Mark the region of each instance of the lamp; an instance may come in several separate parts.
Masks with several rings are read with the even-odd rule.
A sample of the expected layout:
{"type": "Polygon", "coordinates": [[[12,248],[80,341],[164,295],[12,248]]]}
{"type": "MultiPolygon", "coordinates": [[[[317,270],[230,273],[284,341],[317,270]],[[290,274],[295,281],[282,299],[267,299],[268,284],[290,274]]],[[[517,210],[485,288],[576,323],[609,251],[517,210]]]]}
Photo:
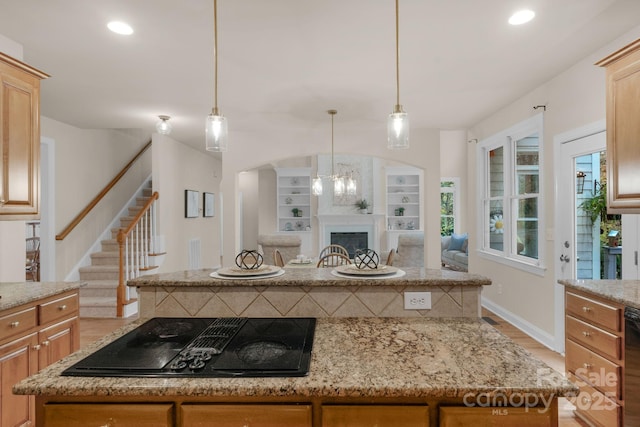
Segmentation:
{"type": "Polygon", "coordinates": [[[583,171],[578,171],[576,175],[576,193],[579,194],[583,194],[585,181],[586,173],[582,172],[583,171]]]}
{"type": "MultiPolygon", "coordinates": [[[[328,177],[332,179],[334,187],[334,195],[341,196],[345,194],[350,195],[355,195],[357,190],[357,184],[351,175],[348,178],[335,173],[334,150],[334,117],[338,110],[332,110],[327,111],[331,116],[331,175],[328,177]]],[[[323,185],[322,176],[318,175],[312,181],[312,194],[318,196],[323,194],[323,185]]]]}
{"type": "Polygon", "coordinates": [[[160,115],[157,117],[161,120],[156,123],[156,128],[157,132],[164,135],[168,135],[171,133],[172,127],[172,126],[168,121],[170,118],[170,116],[164,115],[160,115]]]}
{"type": "Polygon", "coordinates": [[[392,149],[404,149],[409,148],[409,119],[408,115],[401,107],[399,93],[399,48],[399,0],[395,0],[396,14],[396,99],[396,103],[392,113],[388,116],[387,125],[387,134],[388,144],[387,148],[392,149]]]}
{"type": "Polygon", "coordinates": [[[227,144],[228,130],[226,118],[220,114],[217,101],[218,62],[217,57],[218,53],[217,44],[218,39],[217,34],[217,0],[214,0],[214,73],[215,77],[214,82],[214,106],[211,112],[207,117],[205,131],[206,147],[206,151],[223,152],[227,151],[227,144]]]}

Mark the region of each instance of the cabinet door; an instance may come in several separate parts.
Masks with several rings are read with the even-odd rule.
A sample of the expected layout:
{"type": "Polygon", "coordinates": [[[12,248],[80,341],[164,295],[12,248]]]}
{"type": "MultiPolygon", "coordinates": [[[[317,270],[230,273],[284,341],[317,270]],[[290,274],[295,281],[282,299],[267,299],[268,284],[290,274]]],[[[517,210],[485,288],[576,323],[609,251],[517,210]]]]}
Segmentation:
{"type": "Polygon", "coordinates": [[[369,427],[373,426],[382,427],[394,427],[398,426],[409,427],[429,427],[429,410],[427,405],[413,406],[385,405],[324,405],[322,408],[322,427],[369,427]]]}
{"type": "Polygon", "coordinates": [[[36,373],[38,368],[37,352],[33,349],[37,344],[37,335],[35,333],[0,346],[0,427],[10,427],[35,424],[35,400],[33,396],[15,395],[11,391],[14,384],[36,373]]]}
{"type": "Polygon", "coordinates": [[[46,328],[40,331],[38,339],[39,343],[39,369],[42,369],[51,364],[65,357],[75,351],[79,349],[79,332],[78,317],[64,321],[46,328]]]}
{"type": "Polygon", "coordinates": [[[500,407],[493,408],[487,407],[440,407],[440,427],[550,427],[557,424],[557,418],[552,424],[552,408],[543,412],[543,408],[522,408],[500,407]]]}
{"type": "Polygon", "coordinates": [[[52,427],[160,427],[173,425],[173,404],[89,404],[45,404],[44,409],[44,419],[43,426],[52,427]]]}
{"type": "Polygon", "coordinates": [[[39,168],[40,146],[39,123],[39,79],[27,73],[0,61],[0,200],[0,218],[5,219],[39,219],[39,168]]]}
{"type": "Polygon", "coordinates": [[[182,404],[182,422],[181,427],[303,427],[312,425],[311,410],[311,405],[297,405],[293,404],[287,405],[252,404],[182,404]]]}

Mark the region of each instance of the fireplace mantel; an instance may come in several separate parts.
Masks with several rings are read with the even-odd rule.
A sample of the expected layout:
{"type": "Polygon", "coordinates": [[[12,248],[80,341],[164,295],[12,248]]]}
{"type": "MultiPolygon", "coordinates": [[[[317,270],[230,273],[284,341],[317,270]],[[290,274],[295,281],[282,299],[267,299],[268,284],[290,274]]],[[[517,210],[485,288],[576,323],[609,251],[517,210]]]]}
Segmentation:
{"type": "Polygon", "coordinates": [[[384,214],[318,214],[317,216],[319,227],[319,250],[330,244],[331,240],[331,232],[359,232],[366,231],[368,234],[368,247],[380,253],[380,244],[379,231],[384,219],[384,214]]]}

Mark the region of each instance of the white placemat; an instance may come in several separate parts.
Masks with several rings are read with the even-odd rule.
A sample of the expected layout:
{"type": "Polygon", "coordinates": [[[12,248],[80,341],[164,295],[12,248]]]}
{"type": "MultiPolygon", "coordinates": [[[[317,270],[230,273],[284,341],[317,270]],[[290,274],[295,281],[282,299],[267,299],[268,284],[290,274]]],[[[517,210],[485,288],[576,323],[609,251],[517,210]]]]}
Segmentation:
{"type": "Polygon", "coordinates": [[[272,274],[261,275],[257,276],[222,276],[215,272],[210,273],[210,277],[218,279],[229,280],[249,280],[264,279],[268,279],[280,276],[285,274],[285,270],[281,269],[280,270],[272,274]]]}
{"type": "Polygon", "coordinates": [[[337,277],[353,279],[377,280],[382,279],[397,278],[402,277],[406,274],[405,271],[399,269],[393,274],[388,275],[370,276],[362,276],[343,274],[335,270],[332,270],[331,274],[337,277]]]}

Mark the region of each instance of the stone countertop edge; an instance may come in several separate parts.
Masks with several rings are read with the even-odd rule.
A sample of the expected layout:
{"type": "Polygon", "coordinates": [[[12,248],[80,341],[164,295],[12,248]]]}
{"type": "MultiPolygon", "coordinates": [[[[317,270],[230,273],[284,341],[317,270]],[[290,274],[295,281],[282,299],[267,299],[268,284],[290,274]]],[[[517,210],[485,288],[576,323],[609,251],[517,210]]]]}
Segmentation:
{"type": "Polygon", "coordinates": [[[127,285],[131,287],[205,287],[214,286],[223,287],[246,286],[289,286],[324,287],[331,286],[335,287],[358,286],[424,286],[462,286],[477,287],[491,285],[491,280],[483,276],[461,272],[448,270],[417,268],[400,268],[407,274],[397,278],[359,278],[337,277],[333,275],[331,268],[295,268],[289,269],[285,268],[285,273],[280,276],[270,278],[241,280],[235,279],[224,279],[214,278],[209,275],[216,269],[208,269],[188,270],[169,273],[142,276],[128,281],[127,285]]]}
{"type": "Polygon", "coordinates": [[[583,279],[575,280],[568,280],[562,279],[557,282],[568,288],[586,292],[632,307],[640,309],[640,280],[587,280],[583,279]]]}
{"type": "Polygon", "coordinates": [[[136,397],[264,397],[268,396],[302,398],[310,397],[331,398],[338,397],[361,398],[468,398],[506,397],[538,399],[578,395],[577,387],[556,371],[482,320],[467,319],[371,318],[318,318],[309,376],[294,378],[106,378],[60,376],[62,371],[140,324],[141,319],[126,326],[16,384],[13,389],[15,394],[53,396],[107,396],[117,398],[136,397]]]}
{"type": "Polygon", "coordinates": [[[0,310],[4,310],[26,304],[36,300],[56,295],[85,286],[87,282],[2,282],[0,285],[0,310]]]}

